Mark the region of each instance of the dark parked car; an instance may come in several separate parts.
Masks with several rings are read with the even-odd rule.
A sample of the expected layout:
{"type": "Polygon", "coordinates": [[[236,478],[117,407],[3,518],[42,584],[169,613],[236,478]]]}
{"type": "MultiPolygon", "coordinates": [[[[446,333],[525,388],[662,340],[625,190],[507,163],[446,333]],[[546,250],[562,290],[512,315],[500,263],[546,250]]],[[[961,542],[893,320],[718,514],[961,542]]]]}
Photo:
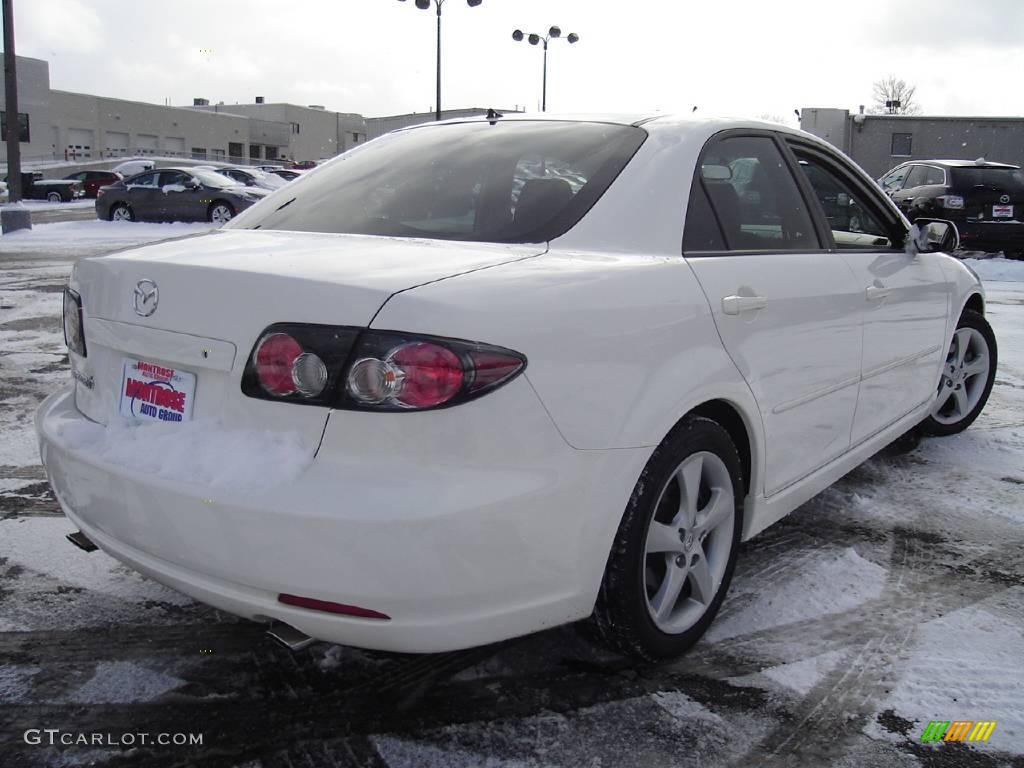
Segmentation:
{"type": "Polygon", "coordinates": [[[284,186],[286,180],[256,168],[229,168],[218,168],[217,172],[226,176],[248,187],[256,187],[272,191],[284,186]]]}
{"type": "Polygon", "coordinates": [[[83,184],[85,191],[85,197],[92,198],[96,198],[98,189],[103,186],[114,184],[121,180],[121,175],[110,171],[82,171],[77,173],[66,176],[65,179],[79,181],[83,184]]]}
{"type": "Polygon", "coordinates": [[[269,193],[264,189],[253,187],[245,187],[222,175],[212,171],[181,168],[165,168],[144,172],[101,189],[95,203],[98,218],[111,220],[190,221],[209,221],[222,224],[269,193]]]}
{"type": "Polygon", "coordinates": [[[270,173],[279,177],[287,181],[291,181],[302,175],[302,172],[296,170],[280,168],[270,171],[270,173]]]}
{"type": "MultiPolygon", "coordinates": [[[[21,194],[23,199],[45,200],[51,202],[68,202],[82,198],[85,194],[85,188],[81,182],[74,180],[43,180],[41,172],[21,173],[21,194]]],[[[4,181],[9,183],[9,179],[5,177],[4,181]]]]}
{"type": "Polygon", "coordinates": [[[1006,255],[1018,258],[1024,257],[1024,172],[1018,166],[980,160],[975,161],[953,160],[929,160],[911,161],[897,166],[882,177],[879,183],[911,221],[921,217],[946,219],[954,222],[959,232],[961,247],[966,250],[991,251],[1004,251],[1006,255]]]}

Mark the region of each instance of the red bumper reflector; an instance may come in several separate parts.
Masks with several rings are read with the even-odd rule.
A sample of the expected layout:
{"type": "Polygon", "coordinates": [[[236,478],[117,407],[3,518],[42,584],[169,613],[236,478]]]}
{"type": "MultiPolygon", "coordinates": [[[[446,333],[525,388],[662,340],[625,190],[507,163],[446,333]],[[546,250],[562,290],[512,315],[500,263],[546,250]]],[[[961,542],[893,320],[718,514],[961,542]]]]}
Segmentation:
{"type": "Polygon", "coordinates": [[[298,607],[364,618],[390,620],[388,615],[370,609],[327,601],[281,593],[278,597],[278,602],[298,607]]]}

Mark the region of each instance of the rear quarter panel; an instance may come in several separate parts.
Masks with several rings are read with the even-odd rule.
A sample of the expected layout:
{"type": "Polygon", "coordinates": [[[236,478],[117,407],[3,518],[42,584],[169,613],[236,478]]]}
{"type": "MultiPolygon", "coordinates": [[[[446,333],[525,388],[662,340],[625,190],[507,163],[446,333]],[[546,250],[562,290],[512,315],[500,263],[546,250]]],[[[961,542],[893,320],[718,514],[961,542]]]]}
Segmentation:
{"type": "Polygon", "coordinates": [[[760,439],[760,419],[748,388],[721,346],[705,296],[683,257],[554,250],[546,255],[418,287],[391,297],[372,322],[375,328],[420,332],[497,344],[517,350],[528,357],[526,375],[566,441],[577,450],[656,447],[678,420],[692,408],[710,399],[726,399],[744,415],[755,451],[760,439]]]}

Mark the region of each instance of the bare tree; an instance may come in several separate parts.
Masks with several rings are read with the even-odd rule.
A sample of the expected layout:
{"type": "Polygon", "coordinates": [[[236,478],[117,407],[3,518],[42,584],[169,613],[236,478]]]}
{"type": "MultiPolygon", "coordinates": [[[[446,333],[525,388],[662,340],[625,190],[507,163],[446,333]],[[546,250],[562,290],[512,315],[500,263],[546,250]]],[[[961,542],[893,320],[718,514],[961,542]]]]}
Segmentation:
{"type": "Polygon", "coordinates": [[[904,80],[893,75],[888,76],[873,83],[873,95],[874,105],[870,111],[874,114],[885,114],[910,115],[919,114],[921,110],[915,100],[916,86],[910,85],[904,80]]]}

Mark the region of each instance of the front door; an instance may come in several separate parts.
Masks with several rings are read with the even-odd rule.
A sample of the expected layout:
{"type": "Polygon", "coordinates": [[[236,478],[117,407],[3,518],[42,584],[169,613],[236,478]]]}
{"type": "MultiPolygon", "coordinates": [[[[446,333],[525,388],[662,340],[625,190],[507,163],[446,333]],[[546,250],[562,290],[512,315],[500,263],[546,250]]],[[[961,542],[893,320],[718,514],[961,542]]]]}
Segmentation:
{"type": "Polygon", "coordinates": [[[202,202],[202,198],[209,197],[197,186],[191,186],[192,176],[177,170],[166,170],[160,172],[160,183],[161,219],[172,221],[195,221],[205,219],[205,210],[206,204],[202,202]]]}
{"type": "Polygon", "coordinates": [[[829,224],[836,251],[847,264],[857,280],[863,312],[863,360],[857,410],[851,438],[853,444],[860,443],[935,397],[939,368],[945,357],[945,335],[950,297],[941,264],[942,255],[927,253],[908,254],[904,246],[906,226],[887,206],[879,191],[865,183],[846,161],[825,149],[793,144],[793,150],[829,224]]]}
{"type": "Polygon", "coordinates": [[[153,171],[134,176],[126,181],[127,198],[137,219],[144,220],[160,220],[162,204],[158,183],[158,173],[153,171]]]}
{"type": "Polygon", "coordinates": [[[684,252],[707,297],[724,346],[749,385],[761,412],[766,439],[765,496],[782,490],[848,450],[856,403],[861,357],[861,294],[850,270],[841,257],[825,249],[780,144],[771,133],[751,135],[730,133],[712,139],[703,151],[693,182],[684,236],[684,252]]]}

